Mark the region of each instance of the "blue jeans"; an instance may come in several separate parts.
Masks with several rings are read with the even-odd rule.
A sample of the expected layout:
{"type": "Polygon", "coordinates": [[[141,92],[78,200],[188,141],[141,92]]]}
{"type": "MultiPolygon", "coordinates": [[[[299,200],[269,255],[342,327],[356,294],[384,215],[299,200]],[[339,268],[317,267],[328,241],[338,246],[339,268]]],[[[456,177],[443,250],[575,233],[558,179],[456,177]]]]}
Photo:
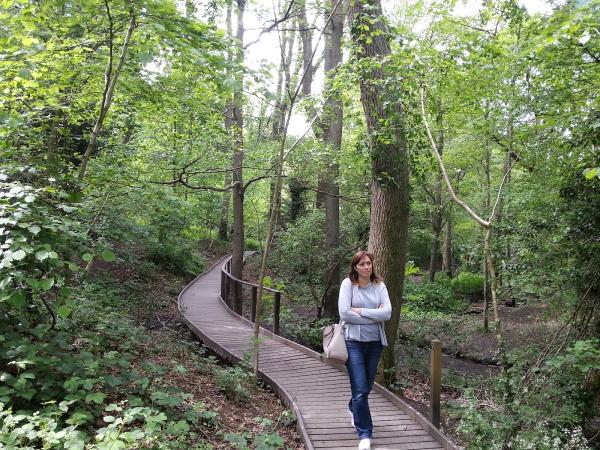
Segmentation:
{"type": "Polygon", "coordinates": [[[359,439],[372,438],[373,425],[368,402],[368,397],[374,382],[383,347],[380,341],[367,342],[363,342],[352,340],[346,340],[346,344],[348,353],[348,359],[346,365],[350,380],[352,396],[349,405],[349,410],[352,412],[355,426],[359,439]]]}

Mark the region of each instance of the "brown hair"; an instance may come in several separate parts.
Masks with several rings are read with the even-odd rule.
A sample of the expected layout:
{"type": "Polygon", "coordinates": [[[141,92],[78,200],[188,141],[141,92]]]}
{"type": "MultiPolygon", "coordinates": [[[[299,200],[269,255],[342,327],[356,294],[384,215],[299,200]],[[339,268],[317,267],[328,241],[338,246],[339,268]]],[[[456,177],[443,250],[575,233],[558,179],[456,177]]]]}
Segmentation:
{"type": "Polygon", "coordinates": [[[348,276],[352,283],[357,284],[359,277],[358,273],[355,268],[355,267],[364,256],[368,257],[373,265],[372,270],[370,277],[371,282],[375,282],[378,283],[382,281],[380,277],[376,275],[374,267],[374,258],[373,254],[364,250],[359,250],[361,251],[356,252],[352,258],[352,259],[348,276]]]}

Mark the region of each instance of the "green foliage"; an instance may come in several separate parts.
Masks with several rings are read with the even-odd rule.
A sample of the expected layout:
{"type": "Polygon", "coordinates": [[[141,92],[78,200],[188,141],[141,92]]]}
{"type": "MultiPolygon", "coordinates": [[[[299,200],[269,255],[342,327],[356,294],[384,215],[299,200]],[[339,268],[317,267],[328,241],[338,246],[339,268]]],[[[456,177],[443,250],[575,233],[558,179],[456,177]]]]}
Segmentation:
{"type": "Polygon", "coordinates": [[[284,447],[284,441],[278,433],[260,433],[254,436],[249,432],[245,432],[240,434],[230,433],[226,434],[225,439],[231,444],[232,448],[243,450],[249,450],[253,448],[257,450],[276,450],[284,447]],[[249,446],[250,441],[252,441],[252,447],[249,446]]]}
{"type": "Polygon", "coordinates": [[[247,370],[240,366],[238,366],[227,368],[222,368],[215,366],[213,369],[213,373],[217,387],[229,398],[239,402],[246,402],[250,399],[252,386],[251,385],[252,376],[247,370]]]}
{"type": "Polygon", "coordinates": [[[462,295],[477,296],[483,296],[483,275],[470,272],[460,272],[456,278],[452,279],[451,285],[453,290],[458,294],[462,295]]]}
{"type": "Polygon", "coordinates": [[[331,324],[333,320],[329,319],[324,319],[308,321],[297,314],[287,314],[282,314],[281,321],[282,333],[293,340],[314,350],[320,352],[323,350],[322,341],[322,328],[331,324]]]}
{"type": "MultiPolygon", "coordinates": [[[[77,208],[68,202],[68,194],[49,183],[43,187],[37,188],[22,182],[5,172],[0,172],[0,240],[2,247],[0,266],[0,303],[9,308],[16,308],[33,320],[39,321],[44,309],[41,300],[52,299],[60,316],[67,317],[74,307],[69,301],[70,291],[66,280],[79,270],[79,258],[83,255],[87,239],[85,230],[75,215],[77,208]]],[[[106,256],[110,257],[113,253],[106,252],[106,256]]]]}
{"type": "Polygon", "coordinates": [[[417,283],[407,282],[405,288],[405,300],[404,305],[409,309],[414,309],[423,311],[452,312],[462,312],[467,306],[466,302],[456,297],[453,292],[450,280],[443,279],[432,283],[426,282],[417,283]]]}
{"type": "Polygon", "coordinates": [[[586,413],[591,408],[594,393],[582,389],[589,373],[600,370],[600,354],[598,339],[584,341],[577,341],[563,353],[547,360],[539,366],[529,370],[526,376],[522,376],[531,361],[529,357],[522,361],[516,361],[509,371],[502,375],[503,382],[497,385],[496,397],[500,411],[480,410],[472,402],[463,415],[458,431],[464,435],[473,449],[496,449],[505,448],[506,443],[515,448],[529,448],[542,450],[575,449],[587,449],[587,442],[578,426],[586,413]]]}
{"type": "Polygon", "coordinates": [[[285,230],[281,231],[277,237],[278,244],[271,257],[274,266],[281,269],[281,272],[299,277],[307,282],[316,283],[322,283],[321,274],[325,267],[326,260],[322,243],[323,239],[322,234],[325,219],[323,211],[317,210],[303,216],[285,230]]]}
{"type": "Polygon", "coordinates": [[[253,250],[257,251],[261,249],[261,244],[258,240],[250,238],[246,238],[245,241],[245,246],[246,250],[253,250]]]}
{"type": "MultiPolygon", "coordinates": [[[[513,419],[509,417],[496,414],[492,415],[477,409],[475,400],[471,402],[463,414],[458,430],[469,443],[469,449],[478,450],[498,450],[505,448],[504,443],[505,434],[510,427],[513,419]]],[[[587,450],[589,447],[580,427],[570,429],[564,428],[560,429],[550,428],[547,420],[534,422],[531,429],[521,431],[511,440],[509,445],[513,448],[520,449],[545,450],[587,450]]]]}
{"type": "Polygon", "coordinates": [[[162,243],[157,243],[148,249],[148,255],[152,262],[165,268],[173,272],[188,275],[196,275],[202,272],[205,268],[205,261],[193,243],[183,239],[173,239],[168,242],[162,243]]]}
{"type": "Polygon", "coordinates": [[[420,271],[419,267],[415,265],[414,261],[407,261],[406,265],[405,266],[405,277],[409,277],[416,274],[420,273],[420,271]]]}

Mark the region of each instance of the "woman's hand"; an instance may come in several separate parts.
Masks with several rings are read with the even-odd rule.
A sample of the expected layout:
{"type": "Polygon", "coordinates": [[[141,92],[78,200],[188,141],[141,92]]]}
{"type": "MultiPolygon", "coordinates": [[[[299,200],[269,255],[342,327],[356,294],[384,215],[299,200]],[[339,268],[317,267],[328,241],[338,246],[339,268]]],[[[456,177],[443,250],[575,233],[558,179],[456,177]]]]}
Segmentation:
{"type": "Polygon", "coordinates": [[[383,309],[385,306],[382,304],[381,303],[378,307],[378,309],[383,309]]]}
{"type": "Polygon", "coordinates": [[[362,308],[353,307],[349,308],[354,312],[360,315],[362,312],[362,308]]]}

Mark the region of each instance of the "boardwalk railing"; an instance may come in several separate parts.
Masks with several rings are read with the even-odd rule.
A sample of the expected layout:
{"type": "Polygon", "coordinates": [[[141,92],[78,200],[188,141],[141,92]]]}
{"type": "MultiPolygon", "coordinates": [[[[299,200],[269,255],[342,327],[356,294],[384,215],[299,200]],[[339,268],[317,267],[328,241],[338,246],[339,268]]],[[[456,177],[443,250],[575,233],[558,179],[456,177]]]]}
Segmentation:
{"type": "MultiPolygon", "coordinates": [[[[256,320],[257,297],[258,285],[256,284],[241,280],[231,275],[231,258],[221,267],[221,297],[229,307],[233,311],[242,316],[247,318],[254,323],[256,320]],[[244,306],[248,307],[248,302],[250,305],[250,311],[244,311],[244,306]],[[236,299],[236,294],[241,297],[236,299]]],[[[263,286],[263,292],[272,294],[273,304],[273,321],[272,332],[278,336],[280,333],[280,322],[281,292],[271,288],[263,286]]]]}

